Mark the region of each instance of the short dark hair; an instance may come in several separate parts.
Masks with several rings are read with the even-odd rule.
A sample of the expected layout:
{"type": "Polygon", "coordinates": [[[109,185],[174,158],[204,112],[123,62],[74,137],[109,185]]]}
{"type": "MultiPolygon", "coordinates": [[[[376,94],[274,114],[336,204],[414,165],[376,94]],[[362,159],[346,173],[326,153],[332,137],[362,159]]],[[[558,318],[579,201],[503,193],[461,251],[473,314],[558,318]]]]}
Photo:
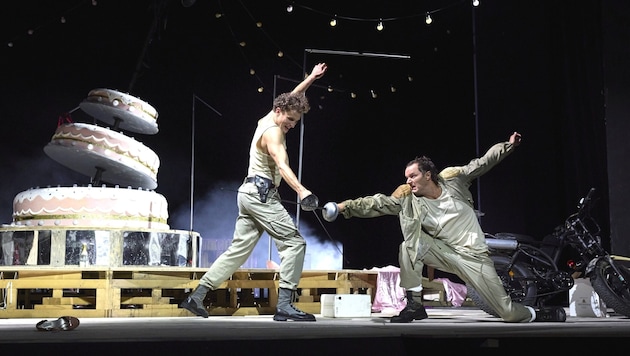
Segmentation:
{"type": "Polygon", "coordinates": [[[283,93],[276,97],[273,103],[273,109],[280,108],[281,111],[294,111],[302,114],[306,113],[310,110],[310,106],[307,98],[304,93],[292,93],[283,93]]]}
{"type": "Polygon", "coordinates": [[[439,173],[434,163],[429,157],[425,156],[418,156],[406,164],[406,168],[414,164],[418,164],[418,169],[424,174],[427,172],[431,172],[431,180],[437,185],[439,181],[439,173]]]}

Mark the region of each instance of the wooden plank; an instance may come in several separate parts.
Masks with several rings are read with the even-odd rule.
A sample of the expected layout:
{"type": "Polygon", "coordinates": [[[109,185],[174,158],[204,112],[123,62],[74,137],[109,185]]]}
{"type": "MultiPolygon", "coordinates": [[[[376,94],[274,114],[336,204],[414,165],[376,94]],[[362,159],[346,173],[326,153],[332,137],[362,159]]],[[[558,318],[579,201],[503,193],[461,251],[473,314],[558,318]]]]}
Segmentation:
{"type": "Polygon", "coordinates": [[[86,305],[95,304],[96,300],[96,297],[67,297],[59,298],[44,297],[42,300],[42,305],[86,305]]]}
{"type": "MultiPolygon", "coordinates": [[[[9,287],[8,309],[0,310],[0,317],[39,317],[50,318],[51,314],[72,311],[73,315],[89,315],[97,317],[178,316],[193,316],[178,306],[178,300],[182,299],[196,286],[207,269],[183,267],[164,267],[140,266],[106,267],[92,266],[82,270],[74,266],[58,267],[8,266],[4,268],[0,267],[0,287],[9,287]],[[52,296],[31,295],[16,291],[27,289],[50,289],[52,296]],[[96,295],[69,295],[67,290],[93,289],[96,295]],[[71,309],[75,305],[95,305],[97,309],[71,309]],[[139,305],[133,309],[120,309],[128,304],[139,305]],[[18,302],[22,308],[25,304],[28,309],[17,309],[18,302]],[[138,290],[138,294],[127,295],[134,290],[138,290]]],[[[213,306],[208,308],[210,315],[245,315],[274,314],[278,296],[278,271],[273,269],[239,269],[210,296],[213,306]],[[266,291],[257,297],[252,291],[257,289],[266,291]]],[[[326,271],[304,271],[299,286],[302,292],[296,305],[305,312],[320,313],[319,289],[334,289],[340,294],[366,292],[373,296],[378,276],[377,272],[352,270],[326,271]]]]}

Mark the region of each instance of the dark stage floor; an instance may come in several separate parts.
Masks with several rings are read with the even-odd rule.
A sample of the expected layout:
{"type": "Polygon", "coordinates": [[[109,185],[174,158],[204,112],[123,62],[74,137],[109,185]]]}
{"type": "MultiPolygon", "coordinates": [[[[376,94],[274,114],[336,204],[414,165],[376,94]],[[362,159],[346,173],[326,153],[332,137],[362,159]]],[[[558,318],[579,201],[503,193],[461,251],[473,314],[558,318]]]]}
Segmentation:
{"type": "Polygon", "coordinates": [[[257,316],[212,316],[207,319],[197,317],[167,318],[83,318],[79,327],[72,331],[48,332],[37,331],[35,325],[40,319],[0,319],[0,349],[3,355],[16,354],[105,354],[189,354],[205,355],[214,354],[245,355],[253,353],[265,355],[351,355],[357,353],[371,354],[418,355],[428,351],[449,354],[460,351],[477,350],[487,352],[499,351],[503,354],[542,354],[560,348],[563,353],[625,349],[630,341],[630,318],[612,314],[606,318],[569,317],[565,323],[530,323],[512,324],[504,323],[475,308],[428,308],[429,319],[406,324],[390,324],[387,315],[375,314],[368,318],[325,318],[317,314],[317,322],[274,322],[271,315],[257,316]]]}

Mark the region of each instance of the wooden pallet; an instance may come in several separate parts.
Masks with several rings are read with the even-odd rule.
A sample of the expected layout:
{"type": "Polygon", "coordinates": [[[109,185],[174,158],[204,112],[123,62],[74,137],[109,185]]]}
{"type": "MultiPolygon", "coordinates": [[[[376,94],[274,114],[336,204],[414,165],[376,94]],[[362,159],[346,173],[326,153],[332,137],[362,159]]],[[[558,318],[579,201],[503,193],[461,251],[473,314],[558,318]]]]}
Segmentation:
{"type": "MultiPolygon", "coordinates": [[[[1,266],[0,274],[0,318],[51,318],[70,314],[79,317],[156,317],[193,316],[189,312],[179,307],[180,303],[190,291],[196,287],[207,268],[138,266],[120,267],[79,267],[1,266]]],[[[205,303],[211,315],[235,315],[274,314],[278,296],[278,271],[271,269],[239,269],[216,290],[208,293],[205,303]]],[[[373,301],[378,273],[374,271],[357,270],[315,271],[303,271],[299,286],[300,296],[295,306],[309,313],[320,313],[320,294],[370,294],[373,301]]]]}

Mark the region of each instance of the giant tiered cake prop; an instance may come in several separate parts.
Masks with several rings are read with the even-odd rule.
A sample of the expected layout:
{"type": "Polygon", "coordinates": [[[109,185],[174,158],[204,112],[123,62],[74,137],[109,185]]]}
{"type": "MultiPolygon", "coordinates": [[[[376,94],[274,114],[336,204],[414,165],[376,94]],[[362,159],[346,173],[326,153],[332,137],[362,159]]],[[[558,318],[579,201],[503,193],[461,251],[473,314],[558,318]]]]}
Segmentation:
{"type": "Polygon", "coordinates": [[[170,230],[168,223],[168,206],[166,198],[155,191],[160,160],[156,153],[136,139],[126,135],[125,130],[137,134],[152,135],[158,132],[157,118],[159,113],[148,103],[128,94],[109,89],[93,89],[78,107],[97,121],[106,125],[72,122],[60,123],[44,151],[49,157],[68,168],[90,177],[90,184],[61,187],[32,188],[17,194],[13,202],[13,222],[1,228],[3,252],[0,265],[76,265],[83,245],[87,245],[90,265],[130,265],[197,266],[196,254],[198,235],[190,231],[170,230]]]}

